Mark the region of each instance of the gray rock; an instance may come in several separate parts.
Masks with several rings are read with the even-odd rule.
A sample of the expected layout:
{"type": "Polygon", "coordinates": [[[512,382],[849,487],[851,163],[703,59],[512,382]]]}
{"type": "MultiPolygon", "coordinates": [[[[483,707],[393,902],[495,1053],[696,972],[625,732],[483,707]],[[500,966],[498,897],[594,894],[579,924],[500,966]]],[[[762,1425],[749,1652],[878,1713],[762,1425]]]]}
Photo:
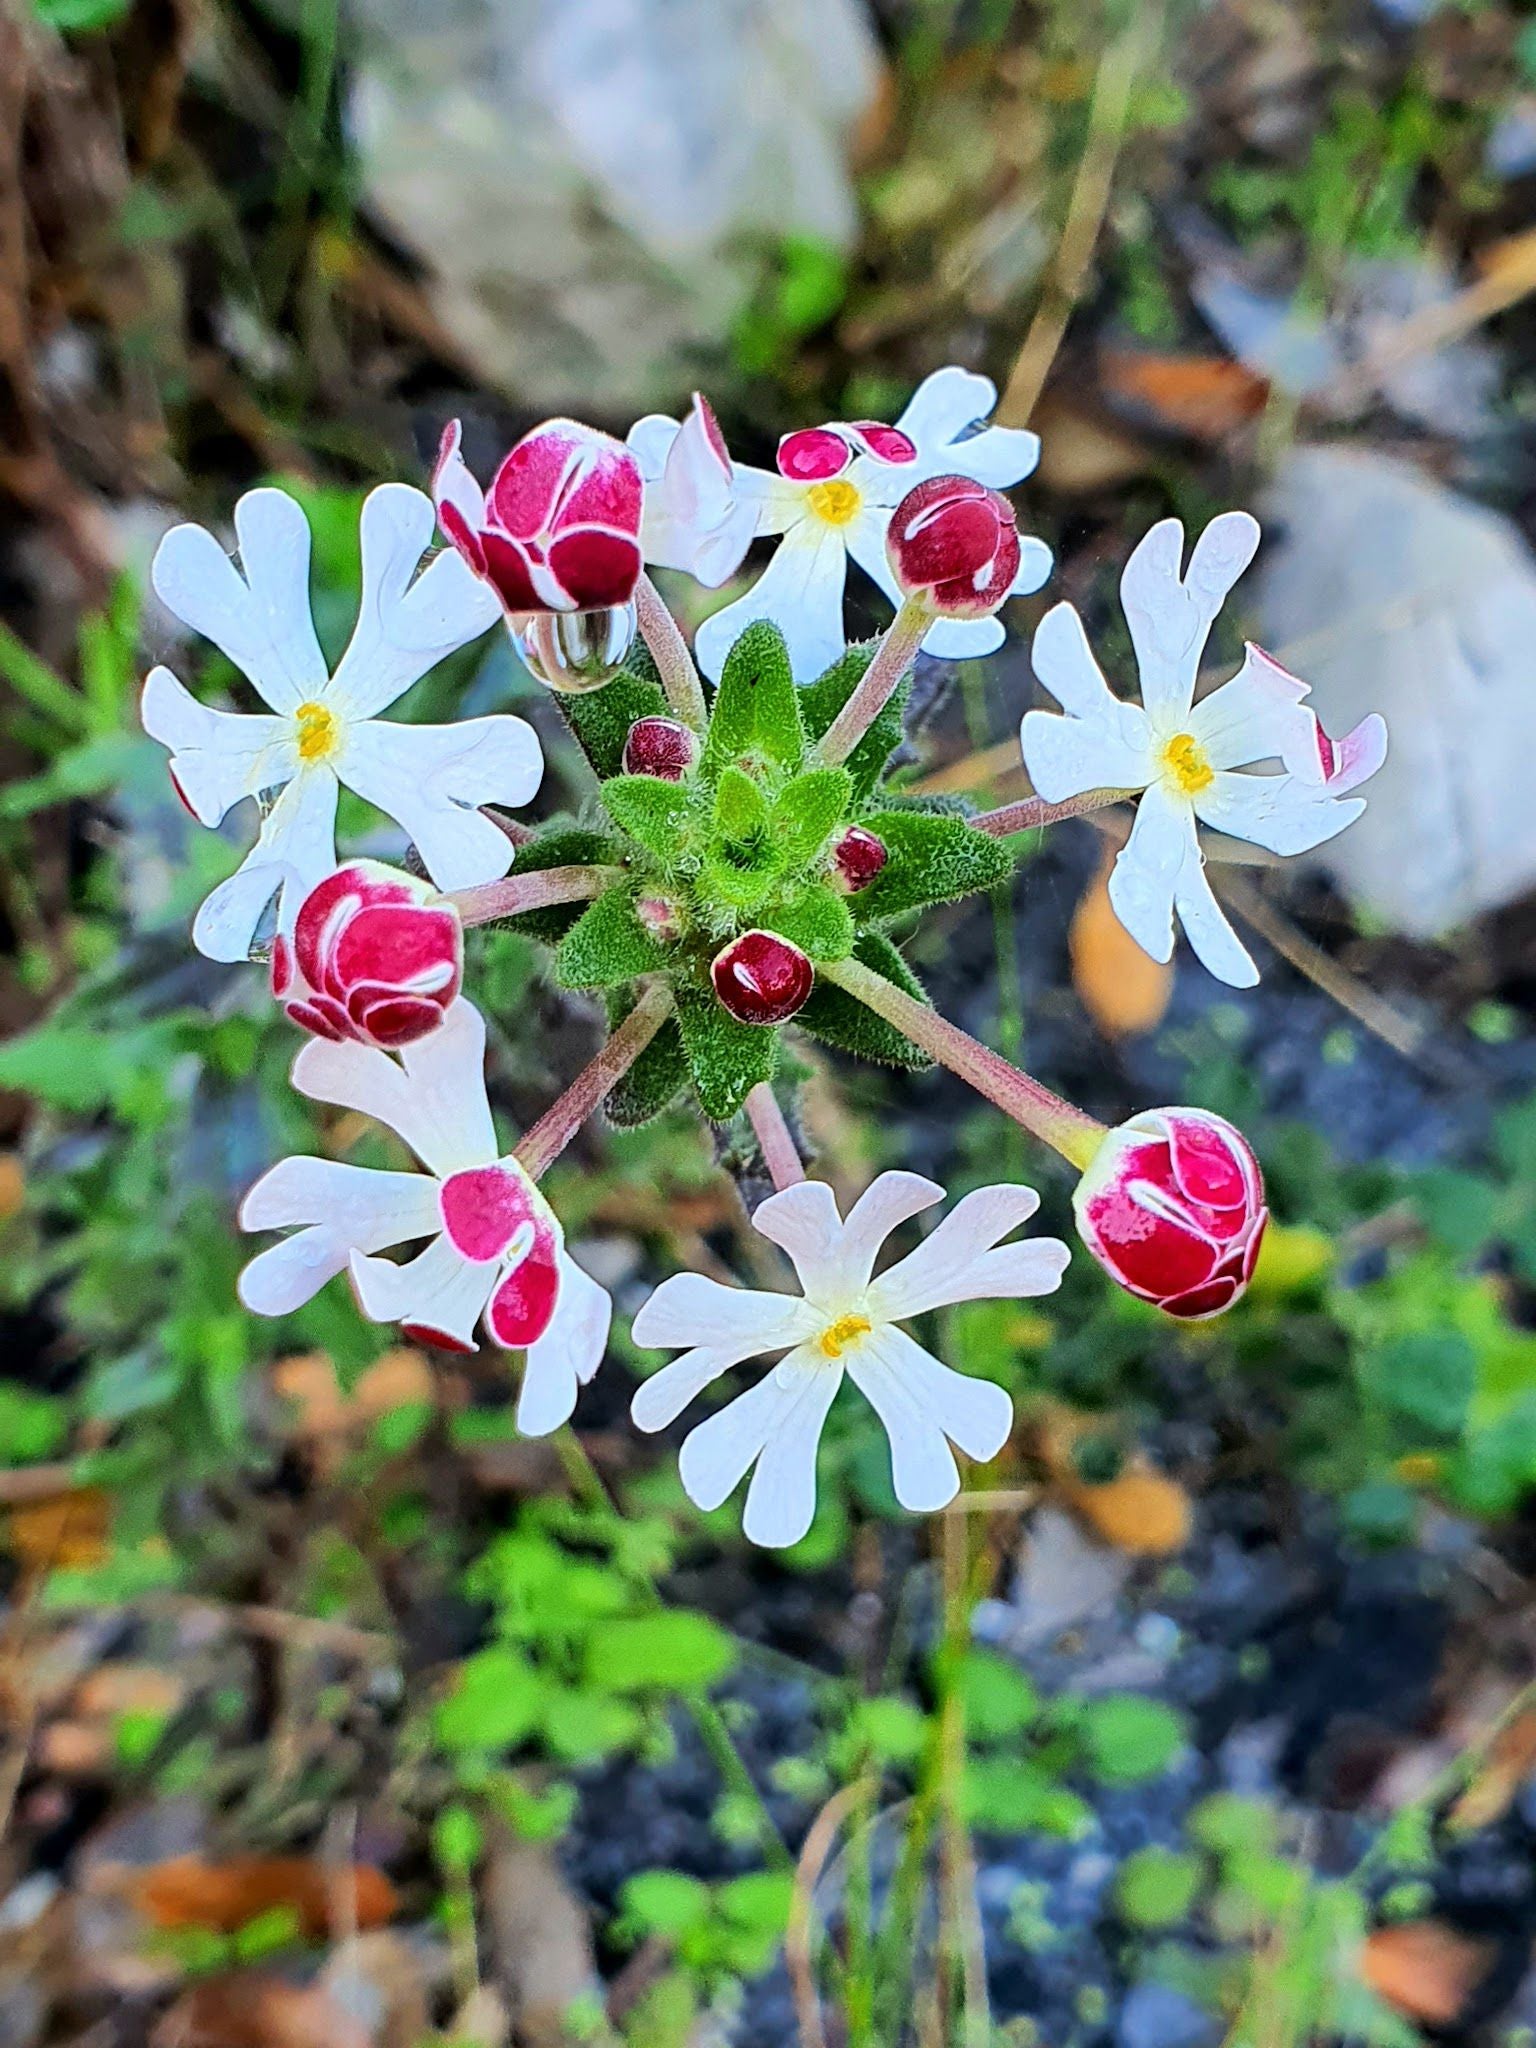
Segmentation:
{"type": "Polygon", "coordinates": [[[1528,765],[1536,738],[1536,561],[1511,521],[1439,485],[1406,463],[1359,448],[1313,447],[1296,449],[1284,465],[1264,507],[1272,538],[1262,560],[1257,595],[1259,638],[1276,656],[1315,687],[1312,701],[1329,732],[1342,733],[1373,709],[1385,715],[1392,740],[1386,765],[1366,789],[1365,816],[1311,857],[1354,902],[1409,936],[1428,939],[1520,895],[1536,881],[1536,807],[1530,799],[1528,765]]]}
{"type": "Polygon", "coordinates": [[[1225,2032],[1220,2021],[1179,1990],[1153,1983],[1143,1983],[1132,1988],[1121,2009],[1115,2035],[1117,2048],[1213,2048],[1225,2032]]]}
{"type": "Polygon", "coordinates": [[[368,204],[429,269],[436,314],[482,372],[530,405],[608,414],[678,401],[688,356],[718,352],[774,248],[792,234],[847,247],[857,219],[846,159],[849,133],[878,86],[879,58],[863,0],[515,0],[350,0],[363,48],[348,109],[368,204]]]}

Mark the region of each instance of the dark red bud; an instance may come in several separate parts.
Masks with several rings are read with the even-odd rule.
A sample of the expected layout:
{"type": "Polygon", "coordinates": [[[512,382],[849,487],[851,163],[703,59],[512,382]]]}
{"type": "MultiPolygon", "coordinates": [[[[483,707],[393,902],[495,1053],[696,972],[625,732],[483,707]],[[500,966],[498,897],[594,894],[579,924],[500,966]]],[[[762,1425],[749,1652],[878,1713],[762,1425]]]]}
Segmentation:
{"type": "Polygon", "coordinates": [[[662,716],[649,716],[635,722],[626,737],[621,766],[626,774],[646,774],[670,781],[680,781],[694,765],[698,754],[697,736],[682,722],[662,716]]]}
{"type": "Polygon", "coordinates": [[[884,868],[889,858],[886,846],[876,835],[862,827],[855,825],[847,828],[834,843],[832,882],[846,893],[854,893],[868,886],[884,868]]]}
{"type": "Polygon", "coordinates": [[[739,1021],[757,1026],[782,1023],[801,1009],[813,989],[814,973],[810,959],[796,946],[774,933],[750,929],[724,947],[716,956],[711,967],[713,986],[723,1007],[739,1021]]]}

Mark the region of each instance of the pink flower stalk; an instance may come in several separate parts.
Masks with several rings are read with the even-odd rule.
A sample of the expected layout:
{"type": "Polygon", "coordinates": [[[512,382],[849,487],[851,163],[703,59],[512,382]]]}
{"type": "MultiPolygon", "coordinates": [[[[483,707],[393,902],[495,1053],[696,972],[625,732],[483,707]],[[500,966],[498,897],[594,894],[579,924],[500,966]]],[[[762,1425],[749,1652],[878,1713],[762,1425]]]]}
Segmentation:
{"type": "Polygon", "coordinates": [[[626,605],[632,597],[643,566],[640,539],[643,491],[639,462],[624,444],[573,421],[559,419],[532,430],[510,451],[484,494],[460,455],[461,424],[453,420],[444,430],[433,480],[433,495],[443,533],[476,574],[493,588],[508,614],[585,611],[626,605]]]}
{"type": "Polygon", "coordinates": [[[464,940],[459,914],[424,880],[372,861],[353,861],[317,885],[303,901],[291,939],[279,932],[271,953],[271,989],[292,1021],[321,1038],[333,1041],[354,1040],[393,1051],[435,1030],[461,990],[464,940]]]}
{"type": "Polygon", "coordinates": [[[754,929],[740,935],[717,953],[711,965],[712,984],[723,1007],[740,1022],[757,1025],[778,1025],[799,1011],[809,998],[815,979],[810,958],[798,947],[773,932],[754,929]]]}
{"type": "Polygon", "coordinates": [[[897,506],[886,538],[887,559],[903,596],[918,600],[932,613],[944,618],[975,619],[993,614],[1010,592],[1020,567],[1021,547],[1013,508],[999,492],[962,475],[939,475],[917,484],[897,506]]]}
{"type": "Polygon", "coordinates": [[[1225,1120],[1200,1109],[1176,1107],[1144,1112],[1109,1132],[1081,1178],[1073,1199],[1078,1229],[1086,1247],[1124,1289],[1179,1318],[1198,1320],[1218,1315],[1237,1301],[1251,1279],[1268,1217],[1260,1166],[1244,1137],[1225,1120]]]}

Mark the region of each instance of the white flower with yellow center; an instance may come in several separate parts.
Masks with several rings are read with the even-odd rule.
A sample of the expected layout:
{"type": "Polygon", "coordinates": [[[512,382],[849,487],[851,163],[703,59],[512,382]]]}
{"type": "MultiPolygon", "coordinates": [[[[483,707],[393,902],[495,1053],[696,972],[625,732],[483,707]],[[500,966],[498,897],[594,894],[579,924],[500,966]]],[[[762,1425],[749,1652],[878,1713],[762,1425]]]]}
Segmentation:
{"type": "Polygon", "coordinates": [[[221,649],[267,704],[268,714],[223,713],[200,704],[164,666],[150,672],[141,698],[144,728],[171,750],[171,772],[183,800],[200,822],[214,827],[240,799],[256,798],[264,810],[257,841],[238,870],[203,902],[192,931],[197,948],[216,960],[244,960],[276,901],[278,930],[289,928],[306,893],[336,867],[334,829],[339,787],[345,785],[401,824],[439,889],[457,889],[499,878],[512,863],[512,842],[478,806],[525,803],[539,787],[543,764],[538,739],[525,721],[506,715],[436,726],[391,724],[376,716],[445,657],[501,619],[500,603],[454,551],[443,552],[417,577],[437,517],[429,497],[403,484],[386,484],[369,494],[361,513],[361,601],[357,625],[333,677],[328,672],[312,621],[308,583],[311,537],[305,513],[287,493],[266,487],[242,496],[234,513],[240,568],[211,533],[193,524],[177,526],[162,541],[151,572],[155,590],[174,614],[221,649]]]}
{"type": "Polygon", "coordinates": [[[1050,1239],[1001,1244],[1039,1205],[1033,1189],[1005,1184],[967,1194],[913,1252],[874,1278],[875,1258],[891,1230],[945,1198],[942,1187],[910,1172],[882,1172],[842,1221],[830,1187],[804,1180],[764,1200],[753,1215],[753,1227],[788,1254],[803,1290],[800,1297],[733,1288],[691,1273],[664,1281],[634,1319],[633,1338],[643,1346],[689,1347],[638,1389],[632,1418],[643,1431],[661,1430],[719,1376],[754,1355],[781,1350],[787,1354],[756,1385],[696,1427],[681,1446],[680,1475],[690,1497],[706,1511],[720,1506],[755,1463],[743,1518],[746,1536],[764,1547],[788,1546],[806,1533],[815,1509],[817,1449],[825,1419],[845,1373],[873,1405],[890,1439],[894,1489],[901,1504],[914,1512],[934,1511],[955,1497],[960,1481],[950,1442],[974,1459],[994,1458],[1010,1433],[1013,1406],[1002,1387],[948,1369],[897,1325],[937,1307],[976,1299],[1042,1295],[1056,1290],[1070,1255],[1064,1243],[1050,1239]]]}
{"type": "MultiPolygon", "coordinates": [[[[935,474],[956,473],[1000,489],[1029,476],[1039,456],[1039,438],[1028,431],[980,426],[997,401],[991,380],[952,366],[926,378],[894,427],[880,422],[836,423],[789,434],[779,443],[777,474],[731,462],[706,406],[684,425],[658,414],[640,420],[628,435],[648,485],[642,542],[653,564],[683,568],[716,585],[736,569],[753,537],[783,536],[773,559],[749,592],[706,620],[697,633],[696,650],[704,672],[718,679],[730,647],[749,623],[768,618],[784,632],[796,680],[811,681],[844,653],[843,594],[850,556],[898,606],[902,600],[886,558],[886,533],[893,511],[914,485],[935,474]]],[[[1005,636],[997,618],[937,621],[922,644],[930,654],[957,659],[991,653],[1005,636]]],[[[1051,571],[1052,553],[1040,540],[1024,536],[1014,594],[1037,590],[1051,571]]]]}
{"type": "Polygon", "coordinates": [[[1174,518],[1155,525],[1134,550],[1121,577],[1121,597],[1139,667],[1142,705],[1113,695],[1089,647],[1081,620],[1071,604],[1059,604],[1042,620],[1032,647],[1034,673],[1067,714],[1030,711],[1020,733],[1026,769],[1039,796],[1055,804],[1103,787],[1141,793],[1134,825],[1110,875],[1109,898],[1120,921],[1149,955],[1162,962],[1171,958],[1176,914],[1197,955],[1212,974],[1236,987],[1255,984],[1258,970],[1219,907],[1206,878],[1197,822],[1284,856],[1305,852],[1340,833],[1366,806],[1350,793],[1378,769],[1387,752],[1385,723],[1373,713],[1342,740],[1331,741],[1304,702],[1310,687],[1252,644],[1232,680],[1195,702],[1198,672],[1211,624],[1259,546],[1259,524],[1244,511],[1214,518],[1197,540],[1182,578],[1183,525],[1174,518]],[[1284,772],[1237,773],[1272,759],[1284,772]]]}

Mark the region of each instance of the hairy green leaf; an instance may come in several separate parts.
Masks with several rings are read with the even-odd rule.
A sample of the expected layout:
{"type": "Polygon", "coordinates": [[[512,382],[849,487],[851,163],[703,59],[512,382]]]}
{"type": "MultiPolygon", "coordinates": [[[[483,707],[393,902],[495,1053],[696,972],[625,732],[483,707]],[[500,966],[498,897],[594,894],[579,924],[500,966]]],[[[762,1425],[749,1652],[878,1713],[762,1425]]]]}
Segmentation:
{"type": "Polygon", "coordinates": [[[812,885],[761,913],[762,927],[775,932],[801,948],[814,961],[834,961],[846,957],[854,945],[854,923],[845,898],[825,885],[812,885]]]}
{"type": "Polygon", "coordinates": [[[953,900],[1003,881],[1014,871],[1014,857],[1003,842],[977,830],[956,816],[902,808],[879,811],[860,819],[861,824],[881,839],[889,856],[886,867],[851,900],[859,922],[883,922],[924,905],[953,900]]]}
{"type": "Polygon", "coordinates": [[[728,765],[721,770],[715,796],[714,817],[717,828],[727,840],[742,842],[750,841],[766,832],[769,816],[767,801],[759,784],[736,765],[728,765]]]}
{"type": "Polygon", "coordinates": [[[700,866],[700,892],[713,903],[725,905],[739,913],[754,915],[779,884],[778,868],[765,849],[760,858],[743,863],[732,859],[723,851],[709,854],[700,866]]]}
{"type": "Polygon", "coordinates": [[[674,862],[679,854],[683,823],[689,804],[688,786],[647,775],[617,776],[603,784],[601,795],[604,805],[623,830],[665,866],[674,862]]]}
{"type": "MultiPolygon", "coordinates": [[[[845,991],[819,978],[810,998],[793,1020],[794,1025],[828,1044],[859,1057],[917,1072],[932,1064],[928,1056],[885,1021],[845,991]]],[[[852,949],[854,956],[920,1000],[927,1001],[926,992],[898,950],[879,932],[860,933],[852,949]]]]}
{"type": "Polygon", "coordinates": [[[667,964],[664,951],[642,926],[636,913],[634,898],[627,888],[615,888],[593,902],[561,942],[556,955],[556,977],[568,987],[607,987],[652,972],[667,964]]]}
{"type": "MultiPolygon", "coordinates": [[[[690,1068],[675,1018],[668,1018],[605,1100],[604,1111],[611,1123],[624,1129],[645,1124],[669,1108],[690,1082],[690,1068]]],[[[627,996],[622,1000],[609,996],[609,1027],[623,1021],[633,1004],[627,996]]]]}
{"type": "Polygon", "coordinates": [[[774,1028],[741,1024],[726,1012],[711,993],[679,988],[676,993],[678,1019],[695,1089],[704,1114],[713,1121],[724,1122],[736,1113],[753,1086],[772,1077],[776,1057],[778,1033],[774,1028]]]}
{"type": "Polygon", "coordinates": [[[799,699],[783,635],[773,623],[762,619],[749,625],[733,646],[725,662],[702,757],[701,771],[712,778],[728,764],[753,755],[791,769],[798,766],[805,750],[799,699]]]}
{"type": "MultiPolygon", "coordinates": [[[[872,641],[853,646],[818,678],[800,691],[801,714],[808,740],[815,742],[825,734],[871,662],[879,642],[872,641]]],[[[910,678],[904,678],[843,765],[851,777],[855,799],[862,800],[871,794],[892,753],[903,739],[903,713],[910,685],[910,678]]]]}
{"type": "Polygon", "coordinates": [[[597,775],[604,781],[621,773],[624,744],[632,725],[642,717],[671,715],[665,696],[644,643],[637,643],[626,663],[625,669],[599,689],[576,694],[555,693],[557,703],[597,775]]]}
{"type": "Polygon", "coordinates": [[[852,778],[841,768],[812,769],[793,778],[784,786],[774,804],[769,829],[774,844],[785,866],[803,867],[815,857],[846,810],[852,794],[852,778]]]}

